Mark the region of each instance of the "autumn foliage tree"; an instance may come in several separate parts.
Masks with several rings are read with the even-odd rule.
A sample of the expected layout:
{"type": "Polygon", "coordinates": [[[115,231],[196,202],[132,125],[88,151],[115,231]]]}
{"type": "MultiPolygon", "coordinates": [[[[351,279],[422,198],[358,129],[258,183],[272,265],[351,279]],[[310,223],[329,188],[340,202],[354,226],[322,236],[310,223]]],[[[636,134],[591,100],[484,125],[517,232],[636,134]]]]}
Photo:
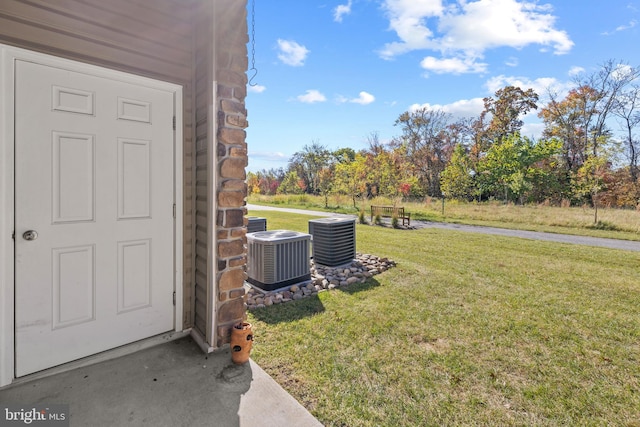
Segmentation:
{"type": "MultiPolygon", "coordinates": [[[[598,70],[590,74],[579,75],[575,79],[576,86],[562,99],[554,92],[549,92],[549,102],[539,113],[545,124],[544,137],[556,137],[562,142],[561,157],[565,172],[565,184],[580,182],[598,182],[599,178],[595,175],[589,179],[585,175],[600,170],[601,166],[595,168],[594,164],[609,163],[611,159],[611,152],[617,139],[613,137],[613,131],[611,127],[611,119],[615,117],[622,121],[626,135],[622,139],[626,142],[630,163],[629,171],[634,183],[638,178],[632,176],[637,170],[634,166],[634,129],[640,122],[640,118],[635,115],[638,94],[634,92],[634,83],[640,75],[640,69],[609,60],[598,70]]],[[[584,197],[592,193],[580,190],[585,186],[574,186],[574,198],[584,197]]],[[[597,197],[589,196],[588,198],[596,207],[597,197]]]]}
{"type": "Polygon", "coordinates": [[[640,207],[640,138],[637,133],[640,123],[640,69],[610,60],[604,63],[600,69],[590,74],[584,73],[575,77],[572,89],[562,93],[547,89],[544,106],[537,112],[544,125],[542,137],[537,140],[521,136],[525,116],[538,108],[539,96],[533,89],[505,86],[483,100],[484,108],[478,116],[455,119],[443,110],[428,108],[416,108],[403,113],[394,121],[401,134],[384,143],[375,132],[365,138],[366,148],[357,151],[349,146],[332,151],[317,141],[303,147],[291,157],[286,171],[273,170],[247,173],[247,184],[250,194],[301,193],[323,195],[327,206],[329,194],[348,195],[355,209],[359,200],[381,196],[396,200],[429,196],[482,200],[499,199],[512,202],[590,203],[596,208],[604,203],[614,206],[640,207]],[[617,150],[624,148],[626,162],[617,150]]]}
{"type": "Polygon", "coordinates": [[[305,187],[304,181],[302,181],[295,170],[289,170],[280,184],[277,190],[278,194],[300,194],[304,193],[305,187]]]}
{"type": "Polygon", "coordinates": [[[543,137],[554,137],[562,142],[561,157],[567,173],[567,179],[581,167],[587,156],[587,124],[584,116],[585,108],[585,99],[589,97],[590,89],[585,86],[570,90],[564,99],[558,100],[556,94],[550,93],[550,102],[540,110],[539,117],[543,119],[545,126],[543,137]]]}
{"type": "Polygon", "coordinates": [[[351,198],[354,209],[357,207],[357,199],[367,192],[367,172],[366,157],[360,153],[356,153],[352,161],[348,161],[338,162],[335,167],[334,176],[334,188],[338,193],[347,195],[351,198]]]}
{"type": "Polygon", "coordinates": [[[605,176],[608,172],[609,166],[604,156],[596,156],[590,155],[580,168],[575,176],[575,187],[577,192],[589,196],[594,208],[594,224],[598,224],[598,218],[599,196],[605,185],[605,176]]]}
{"type": "Polygon", "coordinates": [[[640,176],[638,165],[640,156],[640,84],[632,84],[630,88],[622,93],[618,98],[613,110],[613,113],[616,117],[623,134],[623,140],[626,146],[630,177],[632,183],[637,183],[640,176]]]}
{"type": "Polygon", "coordinates": [[[453,146],[449,144],[450,140],[447,135],[448,128],[451,121],[451,115],[441,110],[434,110],[423,107],[413,111],[408,111],[400,115],[394,124],[401,127],[402,134],[394,140],[394,145],[398,150],[406,167],[414,177],[416,177],[425,194],[432,196],[440,196],[440,175],[445,168],[451,154],[453,146]]]}
{"type": "Polygon", "coordinates": [[[483,99],[484,103],[484,109],[480,115],[476,129],[479,134],[478,139],[481,146],[481,150],[487,150],[494,144],[498,143],[509,136],[520,132],[523,125],[522,117],[532,109],[537,109],[538,95],[532,88],[524,90],[519,87],[511,86],[507,86],[495,92],[495,97],[488,97],[483,99]]]}
{"type": "Polygon", "coordinates": [[[261,194],[272,195],[276,193],[285,175],[285,171],[281,168],[276,169],[262,170],[255,173],[251,172],[247,173],[247,178],[248,194],[261,194]]]}
{"type": "Polygon", "coordinates": [[[454,149],[452,156],[447,166],[441,175],[441,185],[442,193],[448,198],[463,200],[470,200],[476,196],[476,191],[474,179],[476,172],[473,167],[472,162],[465,148],[462,144],[458,144],[454,149]]]}
{"type": "Polygon", "coordinates": [[[536,141],[522,136],[518,133],[514,133],[491,147],[478,165],[478,180],[481,192],[498,196],[503,193],[505,202],[511,199],[524,203],[524,196],[533,189],[534,176],[546,173],[544,169],[540,168],[538,163],[553,156],[559,151],[560,145],[559,140],[553,139],[536,141]]]}
{"type": "Polygon", "coordinates": [[[320,194],[320,174],[323,169],[329,166],[331,159],[331,153],[326,146],[322,145],[316,140],[309,145],[305,145],[301,151],[294,153],[289,162],[289,170],[295,170],[297,174],[303,181],[307,192],[313,194],[320,194]]]}

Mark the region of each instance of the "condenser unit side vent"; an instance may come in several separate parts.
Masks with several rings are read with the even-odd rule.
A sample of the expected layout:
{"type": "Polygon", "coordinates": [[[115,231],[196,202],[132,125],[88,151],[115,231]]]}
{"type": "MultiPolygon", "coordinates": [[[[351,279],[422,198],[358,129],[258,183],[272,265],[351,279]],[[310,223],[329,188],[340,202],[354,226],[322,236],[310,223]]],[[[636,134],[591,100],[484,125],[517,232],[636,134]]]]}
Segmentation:
{"type": "Polygon", "coordinates": [[[316,264],[328,266],[335,266],[344,265],[352,262],[356,254],[355,231],[355,219],[349,218],[338,218],[332,217],[328,218],[317,219],[309,221],[309,232],[312,236],[313,242],[313,259],[316,264]]]}

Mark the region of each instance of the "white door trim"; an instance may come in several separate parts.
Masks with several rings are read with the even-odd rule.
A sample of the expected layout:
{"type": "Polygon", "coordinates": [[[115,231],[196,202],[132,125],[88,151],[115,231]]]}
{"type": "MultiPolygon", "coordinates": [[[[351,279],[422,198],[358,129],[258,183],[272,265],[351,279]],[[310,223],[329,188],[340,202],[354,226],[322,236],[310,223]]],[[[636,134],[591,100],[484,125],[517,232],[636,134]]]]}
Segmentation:
{"type": "Polygon", "coordinates": [[[183,181],[183,160],[182,156],[183,132],[183,120],[182,87],[177,85],[104,68],[0,44],[0,387],[9,384],[14,380],[15,334],[14,320],[15,278],[14,264],[15,258],[13,234],[15,227],[14,161],[15,155],[14,145],[15,135],[14,120],[15,60],[23,60],[70,70],[162,90],[173,92],[175,103],[176,130],[174,134],[174,201],[176,205],[174,227],[174,289],[176,296],[176,303],[174,309],[174,329],[179,332],[183,330],[183,181]]]}

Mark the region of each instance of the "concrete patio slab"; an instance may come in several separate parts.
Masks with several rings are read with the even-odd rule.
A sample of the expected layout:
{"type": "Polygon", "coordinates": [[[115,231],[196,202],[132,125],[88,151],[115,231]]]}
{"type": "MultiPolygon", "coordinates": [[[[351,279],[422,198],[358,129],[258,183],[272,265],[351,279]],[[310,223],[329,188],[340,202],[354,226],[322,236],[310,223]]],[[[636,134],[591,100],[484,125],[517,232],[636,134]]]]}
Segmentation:
{"type": "Polygon", "coordinates": [[[41,403],[69,405],[70,425],[75,427],[128,426],[180,426],[261,427],[278,426],[314,427],[323,425],[281,387],[253,361],[241,366],[233,365],[228,348],[205,355],[191,338],[186,337],[124,356],[0,389],[0,403],[28,405],[41,403]]]}

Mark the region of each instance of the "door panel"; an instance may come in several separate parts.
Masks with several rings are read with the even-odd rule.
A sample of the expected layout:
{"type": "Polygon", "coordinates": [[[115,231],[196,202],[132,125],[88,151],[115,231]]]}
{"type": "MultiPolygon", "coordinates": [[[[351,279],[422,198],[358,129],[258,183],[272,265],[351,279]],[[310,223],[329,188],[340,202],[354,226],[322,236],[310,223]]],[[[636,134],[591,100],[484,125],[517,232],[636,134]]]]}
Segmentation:
{"type": "Polygon", "coordinates": [[[95,259],[94,255],[95,249],[93,245],[77,247],[71,247],[52,250],[53,269],[52,284],[52,328],[57,329],[95,320],[95,259]]]}
{"type": "Polygon", "coordinates": [[[58,223],[84,221],[94,221],[94,205],[95,197],[94,192],[95,170],[94,135],[52,131],[52,185],[53,223],[58,223]]]}
{"type": "Polygon", "coordinates": [[[140,241],[118,242],[118,313],[139,309],[147,307],[151,304],[150,269],[151,265],[151,242],[148,238],[140,241]]]}
{"type": "Polygon", "coordinates": [[[174,244],[173,220],[174,186],[173,128],[174,96],[172,92],[52,66],[17,60],[16,68],[16,376],[21,376],[171,330],[174,326],[173,298],[174,244]],[[22,235],[32,229],[38,237],[28,240],[22,235]]]}
{"type": "Polygon", "coordinates": [[[150,208],[151,204],[151,170],[150,141],[125,139],[118,138],[118,195],[119,219],[148,218],[151,216],[150,208]]]}

